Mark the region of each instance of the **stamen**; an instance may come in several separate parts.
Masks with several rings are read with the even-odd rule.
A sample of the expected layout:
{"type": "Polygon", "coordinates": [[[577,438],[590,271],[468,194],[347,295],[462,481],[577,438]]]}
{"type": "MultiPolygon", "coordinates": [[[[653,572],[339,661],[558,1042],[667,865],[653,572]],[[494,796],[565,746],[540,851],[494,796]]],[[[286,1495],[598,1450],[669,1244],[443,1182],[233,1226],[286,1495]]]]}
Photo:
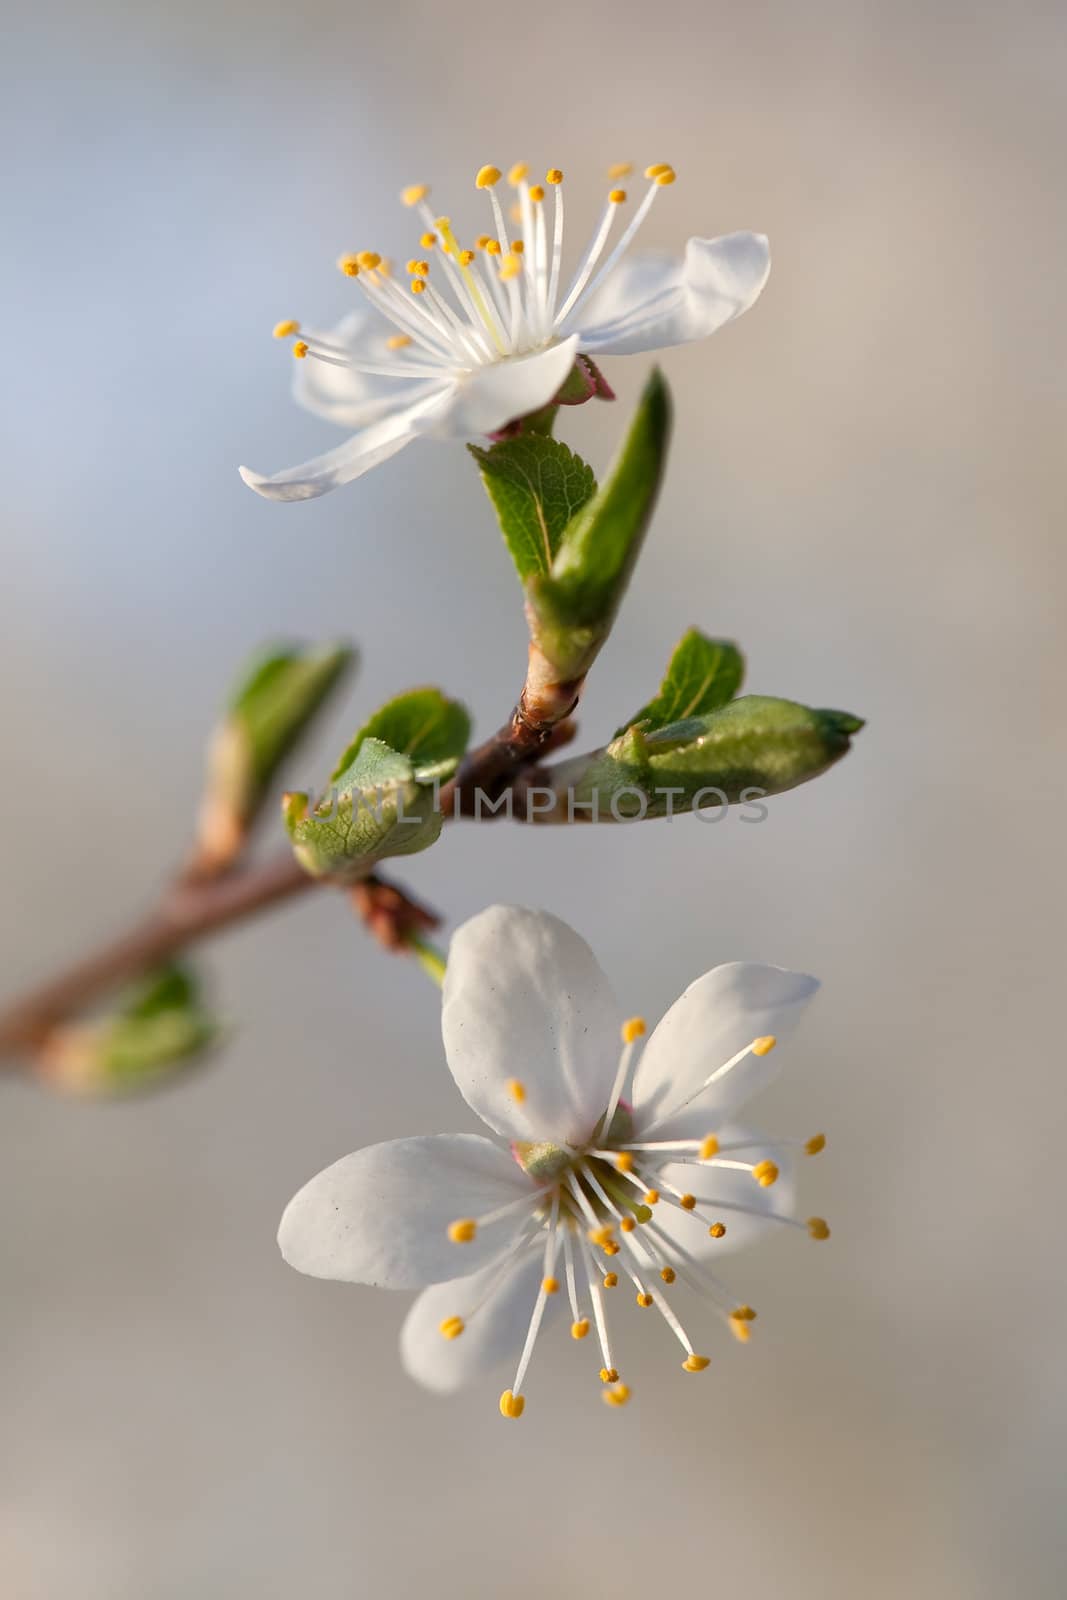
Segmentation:
{"type": "Polygon", "coordinates": [[[752,1168],[752,1173],[761,1187],[767,1188],[773,1185],[779,1177],[779,1168],[773,1161],[763,1160],[752,1168]]]}
{"type": "Polygon", "coordinates": [[[639,1016],[626,1020],[622,1026],[621,1033],[623,1042],[628,1044],[643,1036],[646,1031],[646,1021],[639,1016]]]}
{"type": "Polygon", "coordinates": [[[711,1160],[718,1152],[719,1147],[718,1140],[715,1135],[708,1135],[700,1146],[699,1158],[702,1162],[711,1160]]]}
{"type": "Polygon", "coordinates": [[[300,332],[300,322],[291,319],[277,322],[272,331],[273,337],[277,339],[283,339],[300,332]]]}
{"type": "Polygon", "coordinates": [[[755,1040],[751,1047],[753,1053],[760,1057],[767,1055],[775,1048],[777,1041],[776,1036],[763,1036],[755,1040]]]}
{"type": "Polygon", "coordinates": [[[640,1291],[636,1296],[636,1302],[639,1307],[644,1308],[649,1308],[654,1304],[652,1295],[644,1291],[640,1291]]]}
{"type": "Polygon", "coordinates": [[[531,186],[529,193],[531,201],[539,205],[544,200],[545,190],[540,184],[531,186]]]}
{"type": "Polygon", "coordinates": [[[436,233],[428,230],[420,236],[420,244],[423,249],[431,249],[435,248],[438,242],[436,233]]]}
{"type": "Polygon", "coordinates": [[[540,1328],[548,1295],[558,1291],[558,1281],[552,1276],[558,1242],[557,1229],[558,1225],[560,1197],[558,1189],[553,1196],[544,1252],[542,1281],[535,1303],[516,1374],[510,1393],[514,1399],[519,1397],[540,1328]]]}
{"type": "Polygon", "coordinates": [[[364,270],[374,270],[380,266],[382,259],[379,253],[372,251],[363,251],[357,253],[356,259],[360,268],[364,270]]]}
{"type": "Polygon", "coordinates": [[[393,350],[401,349],[411,345],[412,341],[412,337],[407,334],[396,334],[388,337],[386,343],[388,349],[393,350]]]}
{"type": "Polygon", "coordinates": [[[720,1239],[726,1235],[726,1228],[724,1224],[720,1222],[715,1222],[709,1226],[708,1232],[711,1237],[716,1239],[720,1239]]]}
{"type": "Polygon", "coordinates": [[[614,1272],[608,1272],[603,1279],[603,1287],[606,1289],[611,1289],[616,1287],[618,1283],[618,1275],[614,1272]]]}
{"type": "Polygon", "coordinates": [[[510,169],[507,176],[507,181],[512,186],[516,188],[529,173],[529,167],[527,163],[520,162],[514,164],[510,169]]]}
{"type": "Polygon", "coordinates": [[[667,1265],[660,1269],[660,1276],[663,1281],[669,1285],[674,1283],[676,1279],[676,1272],[671,1266],[667,1265]]]}
{"type": "Polygon", "coordinates": [[[633,170],[633,164],[629,162],[625,162],[615,164],[609,167],[607,175],[609,180],[613,182],[619,179],[629,176],[633,170]]]}
{"type": "Polygon", "coordinates": [[[631,1173],[635,1159],[629,1151],[621,1151],[616,1154],[615,1161],[615,1165],[617,1170],[622,1173],[631,1173]]]}
{"type": "Polygon", "coordinates": [[[564,175],[561,169],[555,168],[551,168],[546,173],[546,181],[549,185],[558,186],[562,184],[564,175]]]}
{"type": "Polygon", "coordinates": [[[582,1318],[573,1322],[571,1328],[571,1335],[574,1340],[582,1340],[588,1335],[590,1324],[587,1318],[582,1318]]]}
{"type": "Polygon", "coordinates": [[[309,352],[309,348],[308,343],[302,340],[297,340],[292,347],[292,354],[295,359],[305,359],[309,352]]]}
{"type": "Polygon", "coordinates": [[[458,1219],[449,1224],[447,1231],[449,1239],[454,1243],[461,1244],[473,1241],[477,1232],[477,1222],[473,1219],[458,1219]]]}
{"type": "Polygon", "coordinates": [[[689,1355],[683,1363],[683,1369],[690,1372],[698,1372],[706,1370],[710,1363],[710,1359],[694,1353],[689,1355]]]}
{"type": "Polygon", "coordinates": [[[627,1403],[631,1395],[631,1390],[625,1383],[615,1382],[611,1387],[605,1388],[602,1392],[602,1399],[612,1407],[620,1408],[627,1403]]]}
{"type": "Polygon", "coordinates": [[[458,1316],[452,1316],[443,1320],[439,1326],[439,1333],[448,1340],[453,1340],[462,1334],[465,1328],[464,1320],[458,1316]]]}
{"type": "Polygon", "coordinates": [[[830,1237],[830,1228],[824,1219],[817,1217],[808,1218],[806,1226],[809,1234],[813,1239],[824,1241],[830,1237]]]}
{"type": "Polygon", "coordinates": [[[660,1199],[659,1191],[655,1189],[650,1189],[645,1192],[643,1198],[646,1205],[653,1206],[658,1203],[660,1199]]]}
{"type": "Polygon", "coordinates": [[[491,165],[481,167],[475,178],[475,186],[479,189],[490,189],[498,183],[502,175],[499,169],[491,165]]]}
{"type": "Polygon", "coordinates": [[[524,1102],[526,1098],[526,1088],[522,1081],[515,1079],[510,1079],[507,1086],[509,1094],[513,1100],[520,1104],[524,1102]]]}
{"type": "Polygon", "coordinates": [[[809,1156],[815,1156],[825,1149],[826,1143],[826,1138],[824,1134],[818,1133],[805,1142],[805,1153],[809,1156]]]}
{"type": "Polygon", "coordinates": [[[508,1419],[516,1419],[522,1416],[525,1405],[525,1398],[520,1395],[516,1395],[510,1390],[505,1390],[500,1398],[499,1407],[501,1415],[508,1419]]]}
{"type": "MultiPolygon", "coordinates": [[[[605,1372],[611,1374],[612,1380],[616,1380],[618,1375],[614,1368],[609,1339],[601,1286],[597,1278],[597,1270],[589,1246],[583,1241],[581,1245],[582,1257],[588,1284],[603,1363],[601,1375],[606,1382],[605,1372]]],[[[608,1279],[604,1279],[605,1287],[608,1279]]]]}
{"type": "Polygon", "coordinates": [[[405,207],[413,207],[426,198],[430,193],[430,187],[424,183],[409,186],[402,190],[400,198],[405,207]]]}
{"type": "Polygon", "coordinates": [[[558,1293],[560,1286],[558,1280],[552,1276],[547,1276],[542,1280],[541,1289],[547,1295],[553,1295],[558,1293]]]}

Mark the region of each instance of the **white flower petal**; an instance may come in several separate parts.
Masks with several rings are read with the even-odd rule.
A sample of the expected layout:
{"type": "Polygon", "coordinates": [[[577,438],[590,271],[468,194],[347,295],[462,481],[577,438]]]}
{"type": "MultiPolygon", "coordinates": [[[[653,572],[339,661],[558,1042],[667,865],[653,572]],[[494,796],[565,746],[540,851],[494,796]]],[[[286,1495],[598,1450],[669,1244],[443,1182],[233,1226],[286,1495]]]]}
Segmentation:
{"type": "Polygon", "coordinates": [[[496,1222],[481,1227],[470,1243],[456,1244],[448,1237],[448,1224],[463,1217],[474,1219],[535,1191],[510,1154],[483,1137],[472,1135],[436,1135],[391,1141],[356,1151],[318,1174],[291,1200],[282,1218],[277,1241],[288,1264],[311,1276],[397,1288],[419,1288],[454,1277],[459,1267],[474,1271],[503,1251],[521,1228],[527,1214],[520,1208],[496,1222]]]}
{"type": "Polygon", "coordinates": [[[558,391],[573,366],[577,348],[577,337],[572,337],[529,355],[506,358],[477,369],[459,379],[446,412],[433,420],[432,435],[439,438],[468,438],[475,435],[492,433],[514,420],[546,405],[558,391]]]}
{"type": "Polygon", "coordinates": [[[780,968],[756,963],[730,963],[716,967],[690,985],[657,1025],[639,1060],[632,1085],[636,1127],[644,1129],[656,1123],[654,1138],[691,1137],[689,1130],[699,1119],[702,1133],[715,1132],[724,1116],[760,1091],[777,1072],[782,1041],[819,985],[816,979],[780,968]],[[762,1055],[749,1054],[708,1088],[697,1094],[705,1080],[759,1037],[775,1036],[779,1046],[762,1055]],[[696,1095],[681,1121],[677,1110],[696,1095]]]}
{"type": "Polygon", "coordinates": [[[618,1064],[620,1014],[611,987],[588,945],[569,926],[549,914],[505,906],[493,906],[462,925],[451,940],[443,992],[442,1030],[448,1063],[464,1098],[487,1124],[509,1139],[541,1138],[569,1143],[584,1143],[605,1110],[618,1064]],[[525,1094],[520,1104],[508,1089],[517,1079],[525,1094]]]}
{"type": "Polygon", "coordinates": [[[692,1256],[712,1262],[719,1256],[744,1247],[769,1234],[779,1224],[766,1220],[766,1214],[792,1215],[795,1207],[795,1162],[789,1152],[759,1143],[762,1136],[739,1125],[724,1125],[719,1132],[720,1144],[745,1144],[753,1147],[727,1155],[727,1159],[742,1160],[754,1165],[768,1158],[780,1169],[777,1181],[763,1188],[750,1173],[713,1166],[673,1163],[661,1169],[663,1183],[694,1195],[707,1218],[724,1223],[727,1232],[720,1240],[710,1237],[707,1222],[663,1199],[654,1209],[654,1224],[692,1256]],[[747,1215],[723,1205],[721,1211],[716,1211],[716,1203],[730,1203],[764,1213],[763,1217],[747,1215]]]}
{"type": "MultiPolygon", "coordinates": [[[[416,1298],[401,1329],[400,1344],[402,1362],[409,1375],[429,1389],[450,1394],[488,1374],[503,1361],[518,1362],[540,1284],[544,1252],[543,1239],[539,1238],[507,1267],[498,1262],[467,1278],[433,1286],[416,1298]],[[453,1316],[463,1317],[466,1327],[458,1337],[448,1340],[439,1332],[442,1321],[453,1316]],[[482,1299],[491,1290],[490,1299],[482,1299]]],[[[567,1298],[563,1293],[547,1298],[542,1330],[567,1298]]]]}
{"type": "Polygon", "coordinates": [[[741,232],[714,239],[689,239],[684,259],[640,256],[621,262],[592,302],[580,313],[579,349],[590,354],[632,354],[703,339],[751,307],[763,289],[770,270],[769,243],[764,235],[741,232]]]}
{"type": "Polygon", "coordinates": [[[304,500],[316,497],[361,476],[399,451],[422,431],[431,412],[446,408],[451,389],[435,385],[413,405],[402,395],[398,395],[397,409],[330,451],[301,465],[270,476],[261,475],[244,466],[238,468],[243,481],[263,497],[280,501],[304,500]]]}
{"type": "MultiPolygon", "coordinates": [[[[346,429],[360,429],[409,404],[426,392],[425,380],[364,373],[310,357],[293,363],[293,395],[299,404],[316,415],[346,429]]],[[[398,353],[389,349],[388,338],[393,329],[369,307],[353,311],[324,336],[330,343],[344,347],[356,361],[384,365],[403,362],[412,354],[410,349],[398,353]]],[[[434,359],[421,350],[416,357],[420,365],[435,364],[434,359]]],[[[305,337],[316,338],[315,330],[305,330],[305,337]]],[[[446,370],[442,370],[442,381],[451,376],[446,370]]]]}

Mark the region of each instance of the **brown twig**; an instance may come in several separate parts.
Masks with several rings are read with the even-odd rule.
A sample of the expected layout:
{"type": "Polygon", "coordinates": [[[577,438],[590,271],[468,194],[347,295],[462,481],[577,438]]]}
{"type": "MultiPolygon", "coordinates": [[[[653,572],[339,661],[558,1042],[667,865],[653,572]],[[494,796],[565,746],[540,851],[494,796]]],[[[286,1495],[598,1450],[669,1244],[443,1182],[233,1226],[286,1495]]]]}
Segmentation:
{"type": "MultiPolygon", "coordinates": [[[[125,983],[180,953],[189,945],[324,881],[311,878],[289,852],[263,865],[204,870],[200,861],[186,867],[154,910],[118,938],[21,999],[0,1015],[0,1058],[38,1050],[53,1029],[125,983]]],[[[577,730],[570,718],[585,682],[556,683],[536,647],[531,645],[526,681],[519,702],[507,724],[467,756],[454,779],[440,790],[439,803],[445,817],[484,815],[474,802],[478,794],[494,801],[543,756],[569,743],[577,730]]],[[[352,901],[369,932],[389,951],[408,949],[410,939],[438,926],[438,916],[375,873],[351,889],[352,901]]]]}

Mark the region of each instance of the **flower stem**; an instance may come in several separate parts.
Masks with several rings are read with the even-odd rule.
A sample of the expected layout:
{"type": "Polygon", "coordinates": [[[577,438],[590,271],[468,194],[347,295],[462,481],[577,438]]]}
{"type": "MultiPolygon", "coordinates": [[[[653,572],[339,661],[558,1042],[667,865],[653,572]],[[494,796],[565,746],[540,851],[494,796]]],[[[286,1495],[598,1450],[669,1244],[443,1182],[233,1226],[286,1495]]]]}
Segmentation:
{"type": "Polygon", "coordinates": [[[417,934],[410,934],[407,938],[406,943],[409,950],[423,970],[439,987],[443,985],[446,968],[446,958],[443,952],[430,941],[417,934]]]}

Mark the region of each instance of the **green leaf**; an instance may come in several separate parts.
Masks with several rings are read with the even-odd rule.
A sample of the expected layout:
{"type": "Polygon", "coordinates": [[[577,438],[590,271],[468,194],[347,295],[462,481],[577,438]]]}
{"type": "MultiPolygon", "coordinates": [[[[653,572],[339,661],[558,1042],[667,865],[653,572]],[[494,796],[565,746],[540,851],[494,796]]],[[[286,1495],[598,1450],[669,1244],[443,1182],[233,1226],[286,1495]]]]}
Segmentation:
{"type": "Polygon", "coordinates": [[[647,733],[681,720],[711,712],[726,704],[737,694],[744,677],[744,658],[733,642],[711,639],[694,627],[686,633],[675,648],[657,697],[632,717],[618,731],[617,737],[636,723],[647,733]]]}
{"type": "Polygon", "coordinates": [[[307,730],[355,658],[354,650],[342,645],[318,647],[294,646],[275,648],[256,658],[240,680],[229,701],[226,714],[210,742],[199,832],[199,865],[215,871],[227,865],[242,848],[250,826],[266,798],[278,768],[307,730]]]}
{"type": "Polygon", "coordinates": [[[313,805],[304,792],[285,796],[282,814],[298,860],[311,875],[355,882],[383,858],[417,853],[435,843],[444,822],[436,802],[436,786],[453,775],[465,751],[471,729],[465,708],[432,687],[398,696],[377,711],[347,747],[332,776],[329,793],[313,805]]]}
{"type": "Polygon", "coordinates": [[[814,710],[787,700],[746,695],[715,710],[648,732],[635,726],[600,751],[562,763],[549,770],[558,799],[553,810],[544,812],[543,821],[597,820],[605,822],[658,817],[727,804],[745,803],[786,791],[821,774],[850,750],[851,738],[863,725],[862,720],[846,712],[814,710]]]}
{"type": "Polygon", "coordinates": [[[93,1023],[60,1028],[48,1045],[45,1073],[58,1087],[79,1093],[105,1097],[137,1092],[154,1087],[194,1064],[217,1042],[221,1031],[217,1021],[203,1006],[195,979],[188,969],[173,964],[149,975],[132,993],[118,1012],[93,1023]]]}
{"type": "Polygon", "coordinates": [[[447,698],[438,688],[427,687],[402,693],[378,709],[357,734],[340,758],[331,777],[331,782],[339,784],[356,757],[364,740],[374,738],[409,759],[414,773],[423,782],[451,775],[466,749],[470,736],[470,718],[461,702],[447,698]]]}
{"type": "Polygon", "coordinates": [[[549,572],[565,527],[596,492],[596,480],[591,468],[564,444],[542,433],[527,433],[519,437],[503,440],[487,449],[473,445],[467,446],[479,465],[485,487],[494,506],[506,542],[521,580],[549,572]]]}
{"type": "Polygon", "coordinates": [[[548,573],[532,568],[526,580],[527,604],[534,641],[562,681],[584,676],[608,635],[624,595],[652,513],[665,466],[671,427],[671,403],[666,383],[657,369],[647,382],[628,433],[604,484],[563,529],[548,573]]]}

